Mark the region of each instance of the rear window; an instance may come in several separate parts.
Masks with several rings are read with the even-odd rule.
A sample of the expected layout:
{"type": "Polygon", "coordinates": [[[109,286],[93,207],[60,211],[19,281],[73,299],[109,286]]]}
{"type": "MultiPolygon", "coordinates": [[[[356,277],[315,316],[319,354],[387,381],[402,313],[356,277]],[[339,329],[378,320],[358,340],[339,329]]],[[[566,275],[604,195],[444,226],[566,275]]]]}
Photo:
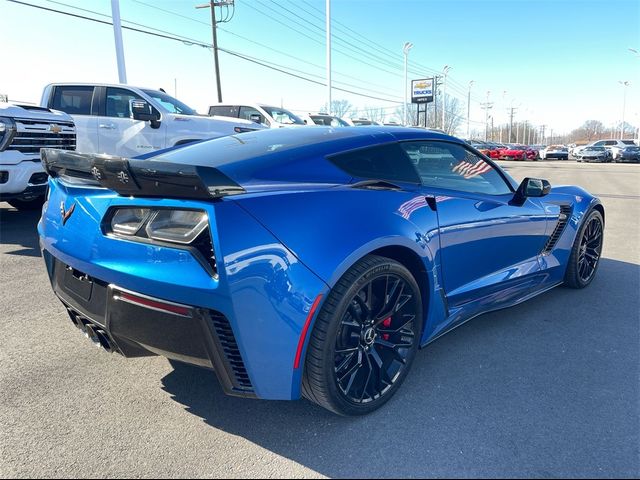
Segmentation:
{"type": "Polygon", "coordinates": [[[238,114],[239,106],[211,106],[208,112],[210,116],[218,115],[219,116],[238,118],[238,114]]]}
{"type": "Polygon", "coordinates": [[[420,179],[407,154],[397,143],[360,149],[355,151],[334,155],[328,158],[338,167],[351,176],[361,178],[416,183],[420,183],[420,179]]]}
{"type": "Polygon", "coordinates": [[[622,140],[622,143],[626,145],[629,145],[634,146],[635,144],[633,140],[622,140]]]}
{"type": "Polygon", "coordinates": [[[55,88],[51,108],[63,111],[68,114],[85,115],[91,115],[91,109],[94,87],[90,86],[59,86],[55,88]]]}

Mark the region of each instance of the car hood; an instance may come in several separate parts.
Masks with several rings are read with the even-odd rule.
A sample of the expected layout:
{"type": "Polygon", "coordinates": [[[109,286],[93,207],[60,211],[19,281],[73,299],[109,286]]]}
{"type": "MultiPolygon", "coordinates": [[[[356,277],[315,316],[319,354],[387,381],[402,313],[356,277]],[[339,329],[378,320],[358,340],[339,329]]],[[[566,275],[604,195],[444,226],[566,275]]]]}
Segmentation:
{"type": "Polygon", "coordinates": [[[24,105],[13,103],[0,102],[0,117],[20,118],[32,120],[40,120],[46,122],[73,122],[73,119],[66,113],[59,111],[31,105],[24,105]]]}

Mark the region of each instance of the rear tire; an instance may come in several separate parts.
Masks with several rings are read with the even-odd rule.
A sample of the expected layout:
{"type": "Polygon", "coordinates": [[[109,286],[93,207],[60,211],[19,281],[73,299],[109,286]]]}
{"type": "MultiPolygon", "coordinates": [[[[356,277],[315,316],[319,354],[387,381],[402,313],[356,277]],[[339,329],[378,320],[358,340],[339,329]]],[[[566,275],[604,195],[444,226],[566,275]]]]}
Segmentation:
{"type": "Polygon", "coordinates": [[[564,280],[565,285],[571,288],[578,289],[584,288],[590,284],[595,276],[600,261],[603,244],[604,223],[602,215],[596,210],[592,210],[588,215],[582,224],[576,236],[569,259],[564,280]]]}
{"type": "Polygon", "coordinates": [[[418,348],[422,324],[422,301],[419,287],[409,270],[400,263],[384,257],[369,255],[360,260],[344,274],[327,296],[319,313],[309,341],[302,384],[302,393],[307,399],[339,415],[351,416],[368,414],[384,405],[396,392],[408,374],[418,348]]]}
{"type": "Polygon", "coordinates": [[[45,196],[40,196],[30,200],[21,200],[17,199],[9,200],[7,203],[18,210],[23,211],[36,210],[41,208],[44,202],[45,196]]]}

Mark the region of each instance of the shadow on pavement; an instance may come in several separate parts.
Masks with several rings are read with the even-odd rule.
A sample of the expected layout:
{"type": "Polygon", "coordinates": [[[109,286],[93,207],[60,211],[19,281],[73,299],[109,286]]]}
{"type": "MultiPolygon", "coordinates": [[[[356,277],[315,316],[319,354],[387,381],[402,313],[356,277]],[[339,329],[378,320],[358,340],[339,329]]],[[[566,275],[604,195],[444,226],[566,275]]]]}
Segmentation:
{"type": "Polygon", "coordinates": [[[211,426],[241,437],[329,477],[401,477],[405,476],[452,477],[575,477],[637,477],[639,473],[639,316],[640,266],[604,258],[594,283],[585,290],[556,289],[519,306],[479,317],[420,351],[409,377],[394,399],[380,411],[363,418],[340,418],[308,402],[272,402],[225,397],[212,372],[180,364],[163,379],[163,388],[189,412],[200,417],[211,426]]]}
{"type": "Polygon", "coordinates": [[[25,211],[19,211],[4,204],[0,204],[0,244],[10,246],[9,250],[5,251],[5,254],[37,257],[41,256],[38,243],[37,226],[41,213],[40,209],[25,211]],[[6,205],[7,209],[2,207],[6,205]]]}

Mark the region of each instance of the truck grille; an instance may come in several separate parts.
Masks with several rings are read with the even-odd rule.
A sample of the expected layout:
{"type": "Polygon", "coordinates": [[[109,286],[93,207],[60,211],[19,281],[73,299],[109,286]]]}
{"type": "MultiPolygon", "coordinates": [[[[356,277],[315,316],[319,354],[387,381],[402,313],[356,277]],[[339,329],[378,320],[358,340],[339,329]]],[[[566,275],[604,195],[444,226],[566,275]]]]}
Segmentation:
{"type": "Polygon", "coordinates": [[[25,119],[16,119],[16,132],[7,150],[12,150],[19,151],[26,154],[39,154],[41,148],[47,147],[68,150],[75,150],[76,146],[76,131],[73,123],[57,121],[53,122],[37,121],[25,119]]]}

